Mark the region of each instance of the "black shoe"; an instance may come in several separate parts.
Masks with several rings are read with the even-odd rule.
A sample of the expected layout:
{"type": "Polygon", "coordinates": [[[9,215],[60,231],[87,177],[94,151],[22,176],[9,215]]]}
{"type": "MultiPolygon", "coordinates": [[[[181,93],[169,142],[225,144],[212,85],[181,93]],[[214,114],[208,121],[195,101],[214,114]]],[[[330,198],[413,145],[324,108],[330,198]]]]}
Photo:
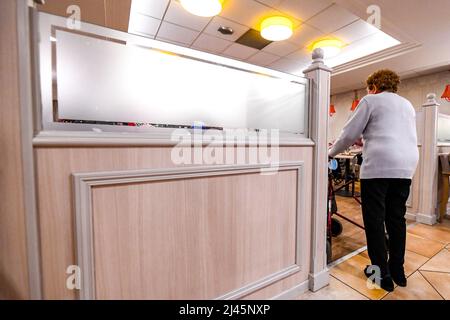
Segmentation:
{"type": "Polygon", "coordinates": [[[392,278],[390,276],[386,276],[381,279],[380,287],[386,291],[390,292],[394,291],[394,284],[392,278]]]}
{"type": "Polygon", "coordinates": [[[402,265],[399,267],[392,264],[390,260],[389,265],[390,273],[393,280],[396,284],[402,287],[406,287],[407,285],[407,280],[405,274],[403,265],[402,265]]]}
{"type": "MultiPolygon", "coordinates": [[[[394,284],[392,280],[391,276],[387,275],[387,276],[381,278],[380,283],[380,287],[386,291],[390,292],[394,291],[394,284]]],[[[369,278],[374,274],[367,271],[370,266],[366,266],[365,270],[364,268],[364,273],[368,279],[369,278]]],[[[374,284],[375,281],[375,278],[371,280],[374,284]]]]}
{"type": "Polygon", "coordinates": [[[406,287],[407,285],[407,280],[405,275],[403,271],[399,272],[391,272],[391,276],[393,280],[398,286],[402,287],[406,287]]]}

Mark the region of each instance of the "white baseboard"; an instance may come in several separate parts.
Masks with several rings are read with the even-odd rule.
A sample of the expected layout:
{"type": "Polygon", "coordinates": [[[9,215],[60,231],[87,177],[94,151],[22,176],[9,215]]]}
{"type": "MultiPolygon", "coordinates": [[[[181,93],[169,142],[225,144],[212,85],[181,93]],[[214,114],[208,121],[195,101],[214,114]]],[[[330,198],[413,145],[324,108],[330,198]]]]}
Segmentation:
{"type": "Polygon", "coordinates": [[[309,287],[310,291],[316,292],[329,284],[329,272],[328,267],[320,272],[315,274],[309,274],[309,287]]]}
{"type": "Polygon", "coordinates": [[[417,216],[416,215],[415,213],[411,213],[407,212],[405,216],[406,219],[409,220],[416,221],[417,216]]]}
{"type": "Polygon", "coordinates": [[[304,293],[308,291],[309,284],[309,280],[307,280],[295,286],[271,298],[270,300],[290,300],[294,299],[304,293]]]}
{"type": "Polygon", "coordinates": [[[419,213],[416,216],[416,220],[417,222],[429,225],[433,225],[436,224],[437,220],[437,217],[434,215],[432,216],[419,213]]]}

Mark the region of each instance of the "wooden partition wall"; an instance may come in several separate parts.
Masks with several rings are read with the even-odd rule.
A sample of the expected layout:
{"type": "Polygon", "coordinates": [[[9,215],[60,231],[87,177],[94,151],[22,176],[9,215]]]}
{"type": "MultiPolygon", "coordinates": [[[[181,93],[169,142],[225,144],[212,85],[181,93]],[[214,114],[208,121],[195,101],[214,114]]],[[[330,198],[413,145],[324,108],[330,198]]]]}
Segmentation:
{"type": "MultiPolygon", "coordinates": [[[[45,132],[36,124],[28,137],[26,128],[20,126],[26,148],[16,157],[30,175],[17,185],[27,199],[15,199],[15,205],[24,205],[25,209],[18,224],[23,228],[17,236],[16,263],[2,266],[1,284],[13,281],[19,292],[14,298],[71,299],[249,299],[292,298],[307,290],[317,290],[328,284],[328,271],[326,265],[326,185],[327,137],[330,71],[323,63],[323,51],[316,50],[312,66],[305,72],[310,84],[309,119],[310,137],[279,146],[279,161],[276,171],[270,169],[274,164],[257,163],[222,165],[175,165],[171,159],[172,145],[145,139],[125,138],[119,134],[60,132],[45,132]]],[[[16,63],[26,72],[20,73],[21,84],[26,86],[21,95],[25,106],[20,118],[39,125],[39,112],[33,85],[31,53],[27,51],[16,63]]],[[[18,1],[16,5],[21,17],[18,22],[28,24],[26,1],[18,1]]],[[[247,154],[254,146],[225,146],[227,150],[244,150],[247,154]]],[[[29,29],[17,38],[19,43],[26,46],[29,29]]],[[[20,213],[19,208],[5,208],[9,214],[20,213]]],[[[13,253],[2,246],[2,257],[13,253]]]]}
{"type": "Polygon", "coordinates": [[[312,147],[282,147],[280,172],[274,174],[260,175],[260,166],[190,167],[174,169],[170,157],[171,148],[153,147],[51,147],[39,146],[35,148],[36,155],[41,238],[43,290],[45,298],[77,298],[77,292],[66,289],[66,269],[81,257],[88,261],[80,261],[83,272],[90,274],[82,284],[81,297],[103,299],[181,299],[242,298],[269,298],[305,282],[309,274],[311,226],[311,193],[312,147]],[[77,219],[90,222],[93,233],[89,240],[89,228],[77,230],[77,219]]]}

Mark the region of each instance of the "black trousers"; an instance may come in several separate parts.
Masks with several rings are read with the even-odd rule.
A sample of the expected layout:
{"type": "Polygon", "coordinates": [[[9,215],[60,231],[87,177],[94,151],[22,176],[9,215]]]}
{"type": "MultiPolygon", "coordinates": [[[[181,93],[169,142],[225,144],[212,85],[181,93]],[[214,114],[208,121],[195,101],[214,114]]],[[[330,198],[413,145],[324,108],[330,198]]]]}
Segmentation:
{"type": "Polygon", "coordinates": [[[406,222],[405,218],[406,208],[406,202],[409,196],[411,183],[411,179],[361,179],[361,196],[363,217],[365,228],[368,252],[372,265],[376,265],[380,268],[382,277],[388,275],[392,272],[399,272],[403,271],[406,237],[406,222]],[[385,227],[389,237],[389,258],[388,256],[385,238],[385,227]]]}

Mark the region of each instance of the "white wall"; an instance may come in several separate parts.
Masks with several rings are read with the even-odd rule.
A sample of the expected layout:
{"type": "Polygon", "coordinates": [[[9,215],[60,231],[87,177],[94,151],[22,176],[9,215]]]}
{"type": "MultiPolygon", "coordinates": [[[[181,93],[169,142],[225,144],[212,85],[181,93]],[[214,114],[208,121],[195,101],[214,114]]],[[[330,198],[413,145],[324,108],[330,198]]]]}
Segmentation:
{"type": "MultiPolygon", "coordinates": [[[[450,116],[450,103],[440,98],[447,84],[450,84],[450,72],[446,71],[424,76],[403,80],[399,88],[399,94],[410,100],[417,111],[423,103],[426,102],[426,95],[432,92],[437,94],[438,101],[441,105],[439,108],[439,112],[449,114],[450,116]]],[[[340,132],[348,119],[351,115],[351,105],[354,98],[354,93],[353,91],[332,96],[331,103],[335,105],[336,113],[330,118],[329,133],[330,142],[339,136],[340,132]]],[[[358,91],[359,98],[361,98],[368,93],[364,88],[358,91]]]]}

